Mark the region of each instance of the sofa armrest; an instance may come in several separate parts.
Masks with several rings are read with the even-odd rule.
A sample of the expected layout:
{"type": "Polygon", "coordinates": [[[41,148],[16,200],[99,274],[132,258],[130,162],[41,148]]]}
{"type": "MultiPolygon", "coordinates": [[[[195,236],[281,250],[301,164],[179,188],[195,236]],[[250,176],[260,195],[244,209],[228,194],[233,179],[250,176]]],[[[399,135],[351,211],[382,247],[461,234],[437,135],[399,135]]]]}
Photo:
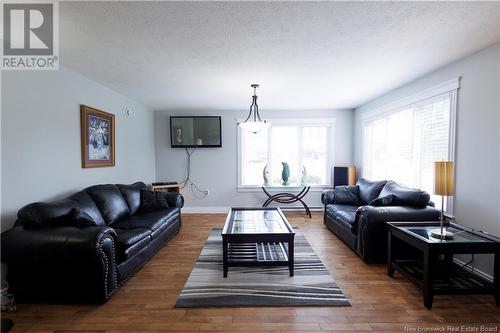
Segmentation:
{"type": "Polygon", "coordinates": [[[324,190],[321,195],[321,200],[324,205],[333,204],[335,199],[335,190],[333,189],[329,189],[331,190],[324,190]]]}
{"type": "Polygon", "coordinates": [[[439,221],[440,211],[432,207],[428,206],[420,208],[403,206],[388,206],[382,207],[362,206],[357,209],[356,217],[358,225],[358,246],[357,244],[358,253],[365,262],[382,262],[386,260],[387,252],[387,227],[386,222],[391,221],[409,222],[414,221],[439,221]]]}
{"type": "Polygon", "coordinates": [[[68,300],[77,295],[82,296],[91,301],[104,302],[112,295],[117,288],[116,256],[115,249],[116,233],[112,228],[105,226],[95,226],[83,228],[71,227],[61,227],[29,229],[16,227],[1,234],[2,262],[7,263],[7,278],[13,293],[24,295],[46,293],[48,297],[57,295],[68,300]]]}
{"type": "Polygon", "coordinates": [[[81,228],[67,226],[59,227],[30,228],[16,227],[7,231],[2,234],[2,262],[8,263],[21,263],[26,264],[32,261],[46,261],[59,260],[62,262],[74,260],[77,257],[82,259],[87,258],[95,260],[99,254],[99,245],[104,238],[109,236],[116,237],[116,233],[112,228],[104,226],[96,226],[81,228]]]}
{"type": "Polygon", "coordinates": [[[166,192],[165,195],[169,207],[178,208],[182,208],[184,204],[184,200],[183,196],[179,193],[175,192],[166,192]]]}

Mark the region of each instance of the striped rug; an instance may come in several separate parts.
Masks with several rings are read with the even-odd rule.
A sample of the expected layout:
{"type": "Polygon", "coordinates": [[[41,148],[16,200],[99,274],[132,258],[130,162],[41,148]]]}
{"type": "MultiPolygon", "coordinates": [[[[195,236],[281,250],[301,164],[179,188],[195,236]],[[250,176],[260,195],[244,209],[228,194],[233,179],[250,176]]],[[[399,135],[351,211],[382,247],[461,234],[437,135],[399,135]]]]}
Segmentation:
{"type": "Polygon", "coordinates": [[[350,304],[321,261],[302,234],[296,232],[295,239],[295,277],[289,277],[288,267],[230,267],[228,277],[223,279],[222,268],[222,242],[221,233],[222,229],[216,228],[211,233],[186,283],[177,300],[175,307],[187,308],[200,307],[226,307],[295,306],[350,306],[350,304]]]}

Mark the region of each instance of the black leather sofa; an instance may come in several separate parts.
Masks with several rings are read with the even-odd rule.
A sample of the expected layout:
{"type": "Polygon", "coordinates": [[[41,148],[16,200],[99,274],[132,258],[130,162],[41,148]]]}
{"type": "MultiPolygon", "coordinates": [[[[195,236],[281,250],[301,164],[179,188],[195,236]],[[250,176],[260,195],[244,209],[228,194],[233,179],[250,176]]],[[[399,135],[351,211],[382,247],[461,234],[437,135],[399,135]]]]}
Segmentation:
{"type": "Polygon", "coordinates": [[[7,279],[10,291],[21,301],[106,302],[128,278],[172,237],[179,232],[181,225],[180,209],[183,205],[183,197],[177,193],[166,193],[164,199],[169,208],[141,213],[141,190],[146,190],[146,185],[140,182],[130,185],[95,185],[57,202],[44,203],[40,202],[27,205],[20,210],[14,228],[2,233],[2,262],[7,263],[7,279]],[[70,219],[66,217],[76,211],[86,216],[87,221],[92,220],[88,226],[76,225],[76,218],[70,219]]]}
{"type": "Polygon", "coordinates": [[[407,188],[393,181],[371,181],[361,178],[355,186],[338,186],[333,190],[328,190],[322,193],[322,201],[324,205],[324,224],[352,249],[366,262],[384,262],[387,257],[387,221],[439,221],[440,211],[434,208],[428,193],[420,190],[407,188]]]}

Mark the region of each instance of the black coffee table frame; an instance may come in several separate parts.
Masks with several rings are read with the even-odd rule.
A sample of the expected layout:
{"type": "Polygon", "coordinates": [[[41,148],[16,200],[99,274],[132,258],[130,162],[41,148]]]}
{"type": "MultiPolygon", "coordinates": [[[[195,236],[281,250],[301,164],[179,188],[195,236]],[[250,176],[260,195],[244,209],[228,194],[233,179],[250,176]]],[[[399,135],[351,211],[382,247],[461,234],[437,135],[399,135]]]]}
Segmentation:
{"type": "Polygon", "coordinates": [[[227,277],[229,267],[279,266],[288,266],[290,276],[294,276],[294,239],[295,233],[280,208],[276,207],[260,208],[230,208],[226,220],[222,233],[223,245],[223,277],[227,277]],[[234,218],[234,212],[240,210],[277,211],[282,219],[284,224],[288,230],[288,233],[232,233],[234,218]],[[266,250],[272,255],[266,256],[266,250]]]}
{"type": "Polygon", "coordinates": [[[263,185],[262,190],[268,197],[264,203],[262,207],[266,207],[274,201],[278,203],[284,204],[288,204],[296,202],[300,202],[303,206],[305,210],[307,215],[311,218],[311,212],[307,204],[302,200],[309,191],[311,186],[304,186],[302,190],[298,194],[294,194],[289,192],[282,192],[274,194],[269,193],[263,185]]]}
{"type": "Polygon", "coordinates": [[[490,235],[472,230],[454,223],[448,225],[469,233],[485,240],[481,242],[449,242],[445,241],[439,242],[429,242],[422,237],[406,230],[405,227],[416,227],[435,226],[439,229],[439,223],[419,222],[388,222],[388,249],[387,272],[390,277],[397,271],[423,289],[423,300],[426,308],[431,309],[434,295],[441,294],[490,294],[494,296],[497,306],[500,306],[500,239],[490,235]],[[474,254],[476,253],[489,253],[494,254],[494,262],[493,283],[476,274],[471,273],[453,261],[453,254],[474,254]],[[438,260],[440,255],[443,255],[443,260],[438,260]]]}

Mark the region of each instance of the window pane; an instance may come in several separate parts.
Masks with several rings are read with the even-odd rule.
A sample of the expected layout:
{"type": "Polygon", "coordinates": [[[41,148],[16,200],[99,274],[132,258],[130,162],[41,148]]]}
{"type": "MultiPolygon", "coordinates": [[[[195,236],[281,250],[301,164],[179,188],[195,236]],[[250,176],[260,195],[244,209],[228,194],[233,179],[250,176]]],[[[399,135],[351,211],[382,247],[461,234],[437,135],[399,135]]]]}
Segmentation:
{"type": "Polygon", "coordinates": [[[448,156],[449,143],[450,93],[446,93],[414,104],[405,109],[384,116],[364,124],[364,134],[363,175],[368,178],[375,179],[391,179],[408,186],[423,189],[431,194],[431,199],[436,202],[436,206],[440,209],[440,202],[438,197],[432,195],[434,178],[434,161],[447,160],[448,156]]]}
{"type": "Polygon", "coordinates": [[[242,157],[242,164],[241,168],[242,174],[241,178],[242,182],[242,185],[263,185],[263,170],[267,162],[267,153],[268,139],[267,132],[263,131],[255,134],[245,131],[241,131],[242,157]]]}
{"type": "Polygon", "coordinates": [[[275,127],[271,127],[271,151],[270,162],[271,168],[270,173],[273,184],[281,184],[283,181],[281,175],[283,167],[282,166],[282,162],[288,163],[290,170],[289,184],[297,184],[300,180],[300,170],[301,165],[299,158],[299,127],[281,127],[277,126],[275,127]]]}
{"type": "Polygon", "coordinates": [[[441,201],[439,196],[433,195],[434,173],[434,161],[448,160],[449,142],[450,97],[444,99],[442,95],[435,98],[426,102],[420,103],[414,105],[415,119],[415,138],[416,144],[415,151],[417,167],[417,171],[415,175],[416,179],[415,183],[419,184],[420,187],[431,194],[431,198],[436,204],[436,208],[441,208],[441,201]]]}
{"type": "Polygon", "coordinates": [[[375,179],[381,179],[385,177],[387,166],[386,162],[388,157],[387,154],[387,120],[383,119],[374,122],[373,141],[373,152],[372,177],[375,179]]]}
{"type": "Polygon", "coordinates": [[[396,113],[389,116],[387,120],[386,136],[387,140],[386,145],[386,157],[387,161],[384,163],[386,167],[384,171],[387,175],[391,175],[391,179],[404,184],[415,184],[415,175],[413,160],[413,137],[412,133],[413,127],[413,114],[412,110],[408,109],[396,113]]]}
{"type": "Polygon", "coordinates": [[[303,158],[302,165],[306,168],[307,176],[307,183],[311,185],[318,184],[324,185],[328,183],[327,178],[327,127],[304,127],[303,130],[302,146],[303,154],[303,158]]]}
{"type": "Polygon", "coordinates": [[[283,162],[287,163],[290,169],[289,186],[296,186],[301,184],[303,167],[306,168],[307,176],[306,183],[312,185],[324,185],[329,183],[329,173],[330,169],[329,150],[333,145],[329,137],[333,128],[324,125],[312,126],[289,124],[289,120],[279,121],[275,120],[267,132],[262,132],[255,134],[244,131],[240,132],[241,165],[239,169],[241,173],[241,185],[248,186],[259,186],[263,184],[263,169],[267,164],[271,185],[281,185],[283,182],[282,178],[283,162]]]}

